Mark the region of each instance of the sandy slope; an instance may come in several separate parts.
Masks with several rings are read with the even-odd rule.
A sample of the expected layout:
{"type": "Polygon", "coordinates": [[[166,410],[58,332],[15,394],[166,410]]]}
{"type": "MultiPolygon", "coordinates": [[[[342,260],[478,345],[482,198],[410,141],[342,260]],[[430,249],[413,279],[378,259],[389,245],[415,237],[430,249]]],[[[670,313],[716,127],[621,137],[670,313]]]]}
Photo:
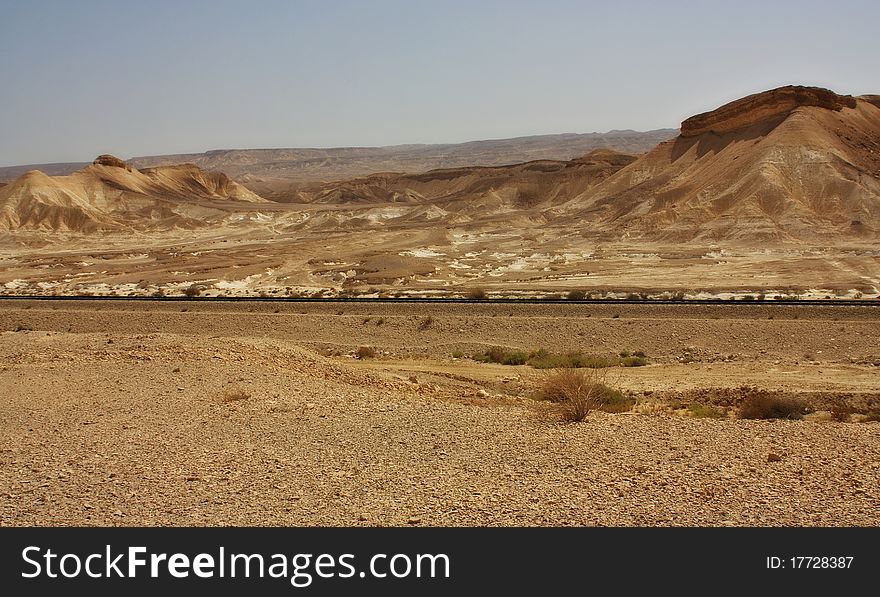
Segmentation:
{"type": "Polygon", "coordinates": [[[682,135],[666,142],[572,202],[576,214],[594,224],[596,235],[605,233],[673,242],[694,241],[724,241],[762,244],[784,241],[828,242],[836,237],[876,239],[880,226],[880,108],[870,97],[854,98],[812,88],[783,88],[754,95],[684,122],[682,135]],[[825,102],[812,101],[810,93],[798,94],[791,89],[821,92],[828,96],[825,102]]]}
{"type": "Polygon", "coordinates": [[[227,203],[261,204],[266,201],[220,173],[209,173],[189,164],[158,168],[138,170],[111,156],[100,156],[93,164],[68,176],[50,177],[35,169],[0,189],[0,230],[36,230],[50,232],[89,233],[138,229],[159,232],[175,228],[197,228],[221,223],[225,214],[222,208],[227,203]]]}

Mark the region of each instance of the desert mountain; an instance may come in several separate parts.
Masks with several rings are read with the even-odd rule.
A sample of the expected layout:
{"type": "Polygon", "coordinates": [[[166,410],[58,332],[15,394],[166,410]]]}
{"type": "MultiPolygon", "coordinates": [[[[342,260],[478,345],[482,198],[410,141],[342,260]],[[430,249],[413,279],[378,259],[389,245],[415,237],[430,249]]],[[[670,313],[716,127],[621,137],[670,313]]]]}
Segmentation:
{"type": "Polygon", "coordinates": [[[139,167],[185,162],[192,162],[205,169],[223,171],[264,197],[279,188],[285,189],[288,182],[326,182],[360,177],[379,172],[399,172],[416,173],[430,170],[480,166],[498,166],[540,160],[571,160],[597,149],[609,149],[622,152],[643,153],[678,133],[671,128],[645,132],[627,130],[598,133],[548,135],[477,141],[455,144],[411,145],[316,149],[223,150],[198,154],[163,156],[156,158],[133,158],[132,163],[139,167]]]}
{"type": "Polygon", "coordinates": [[[880,103],[877,96],[851,97],[818,88],[790,86],[752,95],[683,121],[679,137],[665,142],[592,189],[583,192],[569,204],[569,210],[598,236],[616,238],[643,237],[667,241],[808,241],[846,236],[875,237],[880,229],[880,103]]]}
{"type": "Polygon", "coordinates": [[[0,229],[17,229],[82,232],[101,230],[195,228],[223,219],[230,209],[230,205],[264,203],[263,199],[220,173],[208,173],[192,164],[137,170],[114,156],[102,155],[92,164],[68,176],[51,177],[37,170],[28,172],[13,182],[0,188],[0,229]]]}
{"type": "Polygon", "coordinates": [[[588,190],[596,184],[636,159],[635,155],[608,150],[595,150],[586,155],[572,160],[539,160],[495,167],[475,166],[432,170],[418,174],[381,173],[346,181],[318,184],[292,185],[286,193],[270,197],[278,201],[291,201],[324,204],[342,204],[413,203],[438,202],[448,206],[464,200],[471,207],[491,199],[511,207],[526,208],[555,205],[588,190]]]}
{"type": "MultiPolygon", "coordinates": [[[[151,156],[133,158],[127,162],[137,168],[192,163],[206,170],[223,172],[239,182],[244,182],[262,197],[265,193],[287,188],[286,183],[328,182],[365,176],[378,172],[422,172],[433,169],[479,166],[496,166],[538,160],[571,160],[596,149],[609,149],[630,153],[643,153],[678,133],[673,128],[643,132],[627,130],[602,133],[545,135],[450,144],[428,144],[369,147],[216,150],[203,153],[151,156]]],[[[58,163],[0,168],[0,181],[11,181],[30,170],[37,169],[49,175],[66,175],[85,167],[88,163],[58,163]]]]}
{"type": "Polygon", "coordinates": [[[107,155],[71,175],[54,177],[33,171],[0,188],[0,292],[180,293],[196,283],[217,294],[263,292],[280,297],[300,292],[384,291],[436,295],[481,286],[500,293],[516,289],[566,292],[575,287],[619,297],[630,288],[656,295],[683,288],[697,295],[732,292],[805,293],[815,296],[879,295],[880,281],[876,252],[880,219],[880,97],[847,96],[816,88],[786,87],[750,96],[685,120],[678,136],[641,155],[599,149],[568,160],[536,159],[514,164],[457,166],[412,173],[382,172],[330,182],[276,179],[266,196],[253,191],[257,176],[243,175],[251,190],[197,164],[140,168],[107,155]]]}
{"type": "MultiPolygon", "coordinates": [[[[326,234],[331,232],[432,230],[439,234],[458,226],[486,236],[500,232],[559,239],[573,234],[597,243],[641,239],[668,245],[688,242],[748,244],[831,241],[838,239],[871,240],[880,232],[880,97],[849,96],[814,87],[784,87],[746,97],[683,121],[678,137],[664,141],[641,157],[602,148],[569,160],[538,159],[515,164],[454,166],[415,173],[383,172],[331,182],[297,182],[301,167],[325,173],[377,163],[375,151],[392,151],[403,170],[437,157],[437,146],[351,149],[306,159],[301,149],[203,153],[198,164],[138,168],[107,155],[69,176],[51,177],[33,170],[0,190],[0,228],[79,231],[195,229],[229,224],[262,227],[267,234],[326,234]],[[212,170],[226,163],[250,189],[261,188],[260,195],[212,170]],[[265,179],[256,174],[274,170],[281,178],[265,179]]],[[[446,147],[443,160],[467,156],[487,162],[515,151],[538,155],[547,150],[550,136],[446,147]]]]}

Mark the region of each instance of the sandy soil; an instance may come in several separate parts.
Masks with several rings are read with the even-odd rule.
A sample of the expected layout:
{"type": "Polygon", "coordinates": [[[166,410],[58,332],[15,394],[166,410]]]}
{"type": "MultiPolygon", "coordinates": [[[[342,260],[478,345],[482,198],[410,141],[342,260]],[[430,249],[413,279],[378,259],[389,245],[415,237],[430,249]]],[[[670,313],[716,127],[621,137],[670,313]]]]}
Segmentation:
{"type": "Polygon", "coordinates": [[[768,306],[543,306],[471,305],[113,303],[0,302],[0,524],[9,525],[877,525],[880,520],[880,426],[876,423],[837,423],[816,416],[798,422],[689,418],[668,407],[621,414],[592,413],[583,424],[563,424],[532,396],[543,372],[452,358],[453,350],[469,354],[493,345],[613,354],[620,350],[646,350],[652,361],[648,367],[613,370],[616,385],[645,404],[675,401],[677,396],[748,385],[797,393],[825,405],[838,401],[880,406],[880,322],[873,308],[768,306]],[[362,361],[348,356],[359,344],[376,346],[381,357],[362,361]]]}

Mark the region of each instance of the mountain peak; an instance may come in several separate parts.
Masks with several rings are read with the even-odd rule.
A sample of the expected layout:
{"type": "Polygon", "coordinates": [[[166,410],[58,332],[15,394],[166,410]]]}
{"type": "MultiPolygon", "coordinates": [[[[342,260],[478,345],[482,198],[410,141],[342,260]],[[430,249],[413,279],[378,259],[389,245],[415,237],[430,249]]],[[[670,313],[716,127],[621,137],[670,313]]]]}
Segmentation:
{"type": "Polygon", "coordinates": [[[98,165],[122,168],[129,170],[131,169],[126,163],[125,161],[110,154],[102,154],[93,161],[93,165],[98,165]]]}
{"type": "Polygon", "coordinates": [[[856,107],[856,98],[848,95],[839,95],[827,89],[817,87],[795,86],[785,86],[747,96],[724,105],[714,110],[693,116],[681,123],[681,136],[691,137],[711,132],[721,134],[778,118],[783,118],[799,107],[817,107],[835,111],[856,107]]]}

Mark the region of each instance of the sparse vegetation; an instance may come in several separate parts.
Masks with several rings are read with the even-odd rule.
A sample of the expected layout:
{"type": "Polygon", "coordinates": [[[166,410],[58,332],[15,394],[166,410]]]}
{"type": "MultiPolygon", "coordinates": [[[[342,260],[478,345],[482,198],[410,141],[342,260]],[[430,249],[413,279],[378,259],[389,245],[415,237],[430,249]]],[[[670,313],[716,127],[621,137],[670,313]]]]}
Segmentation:
{"type": "Polygon", "coordinates": [[[461,350],[454,350],[451,354],[452,357],[458,359],[463,358],[464,354],[461,350]]]}
{"type": "Polygon", "coordinates": [[[225,392],[222,396],[222,401],[227,403],[246,400],[250,398],[250,394],[245,391],[241,389],[232,389],[225,392]]]}
{"type": "Polygon", "coordinates": [[[434,322],[434,318],[431,316],[427,316],[420,321],[418,327],[419,331],[425,331],[431,327],[434,322]]]}
{"type": "Polygon", "coordinates": [[[688,415],[695,418],[725,418],[726,414],[725,410],[719,407],[697,403],[691,403],[687,409],[688,415]]]}
{"type": "Polygon", "coordinates": [[[523,352],[518,351],[505,354],[501,362],[505,365],[525,365],[528,359],[528,355],[523,352]]]}
{"type": "Polygon", "coordinates": [[[371,346],[359,346],[355,353],[356,358],[360,359],[373,358],[377,357],[378,354],[376,348],[371,346]]]}
{"type": "Polygon", "coordinates": [[[472,358],[478,362],[511,365],[529,365],[537,369],[569,368],[573,369],[584,368],[598,369],[618,366],[629,367],[647,366],[648,360],[641,351],[641,356],[630,355],[627,351],[625,357],[621,356],[610,357],[598,355],[591,355],[576,351],[565,353],[554,353],[542,348],[527,353],[517,350],[509,351],[502,347],[494,346],[481,353],[474,354],[472,358]]]}
{"type": "Polygon", "coordinates": [[[547,376],[539,389],[538,398],[558,405],[558,411],[565,421],[573,422],[582,421],[592,410],[602,410],[606,412],[623,412],[632,409],[634,401],[619,391],[605,384],[605,375],[595,370],[586,370],[562,369],[547,376]]]}
{"type": "Polygon", "coordinates": [[[586,293],[581,290],[570,290],[567,295],[567,299],[577,301],[586,299],[586,293]]]}
{"type": "Polygon", "coordinates": [[[747,396],[741,403],[739,411],[739,418],[744,419],[801,419],[806,412],[806,405],[803,400],[792,397],[777,396],[767,392],[757,392],[747,396]]]}
{"type": "Polygon", "coordinates": [[[470,290],[469,290],[467,294],[467,298],[473,300],[487,300],[488,296],[487,292],[482,288],[475,288],[470,290]]]}
{"type": "Polygon", "coordinates": [[[477,353],[472,356],[473,360],[485,363],[501,363],[507,353],[504,348],[495,346],[497,347],[492,347],[481,353],[477,353]]]}
{"type": "Polygon", "coordinates": [[[839,403],[832,406],[830,410],[832,420],[839,422],[849,422],[851,415],[855,412],[854,408],[846,404],[839,403]]]}

